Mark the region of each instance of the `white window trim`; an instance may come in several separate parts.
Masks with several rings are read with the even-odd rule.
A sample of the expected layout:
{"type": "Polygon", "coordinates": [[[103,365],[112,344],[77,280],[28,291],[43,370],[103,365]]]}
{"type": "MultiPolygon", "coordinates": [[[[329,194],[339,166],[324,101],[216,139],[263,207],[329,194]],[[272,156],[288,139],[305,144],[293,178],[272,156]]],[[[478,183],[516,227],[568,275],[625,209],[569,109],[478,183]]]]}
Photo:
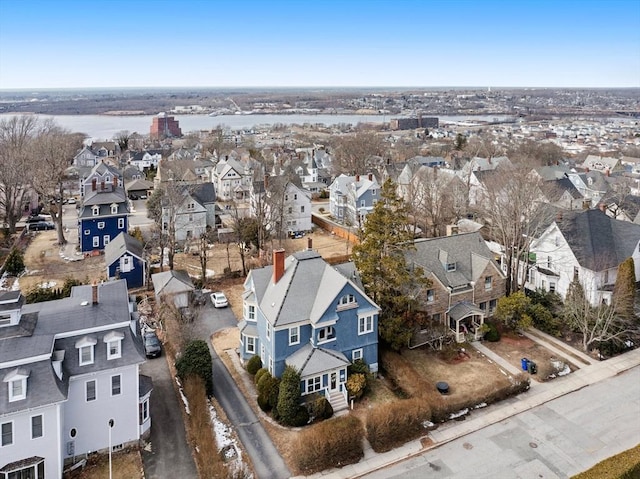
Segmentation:
{"type": "Polygon", "coordinates": [[[125,227],[124,218],[118,218],[118,227],[119,229],[123,229],[125,227]]]}
{"type": "Polygon", "coordinates": [[[271,340],[271,324],[267,322],[266,327],[266,338],[269,340],[271,340]]]}
{"type": "Polygon", "coordinates": [[[317,337],[318,339],[318,345],[323,344],[325,344],[336,340],[337,339],[335,331],[335,329],[331,324],[330,326],[326,326],[318,329],[317,337]],[[323,330],[328,331],[331,329],[333,333],[333,337],[331,338],[320,339],[320,332],[323,330]]]}
{"type": "Polygon", "coordinates": [[[94,347],[93,343],[88,345],[81,346],[78,348],[79,354],[79,364],[80,366],[89,365],[94,363],[94,347]],[[83,360],[83,350],[86,350],[86,348],[89,348],[90,354],[90,359],[86,360],[87,361],[83,360]]]}
{"type": "Polygon", "coordinates": [[[44,433],[44,415],[42,414],[38,414],[30,416],[30,438],[33,440],[43,438],[45,434],[44,433]],[[33,431],[33,419],[38,416],[41,417],[41,432],[40,436],[35,436],[34,438],[33,431]]]}
{"type": "Polygon", "coordinates": [[[8,381],[9,397],[9,402],[12,402],[20,400],[26,399],[27,391],[27,376],[18,376],[8,381]],[[20,383],[21,393],[16,395],[14,392],[14,383],[20,383]]]}
{"type": "Polygon", "coordinates": [[[108,235],[103,235],[103,243],[105,247],[110,241],[110,236],[108,235]]]}
{"type": "Polygon", "coordinates": [[[358,321],[358,335],[362,335],[372,333],[374,329],[374,318],[372,313],[367,315],[359,316],[358,321]],[[370,325],[366,324],[370,321],[370,325]]]}
{"type": "Polygon", "coordinates": [[[105,228],[105,222],[103,221],[101,221],[97,223],[97,228],[100,229],[100,230],[105,228]]]}
{"type": "Polygon", "coordinates": [[[0,423],[0,447],[7,447],[13,445],[15,441],[14,440],[14,431],[14,421],[8,421],[0,423]],[[11,441],[6,444],[2,444],[3,436],[2,430],[2,426],[7,425],[5,424],[10,424],[11,426],[11,436],[10,440],[11,441]]]}
{"type": "Polygon", "coordinates": [[[295,326],[290,328],[289,329],[289,346],[300,344],[300,326],[295,326]],[[291,341],[293,336],[297,338],[295,341],[291,341]]]}
{"type": "Polygon", "coordinates": [[[246,353],[255,354],[255,351],[256,337],[252,336],[244,336],[245,338],[245,351],[246,353]],[[251,342],[248,340],[252,340],[251,342]]]}
{"type": "Polygon", "coordinates": [[[111,395],[112,397],[117,396],[121,396],[122,394],[122,376],[121,374],[111,375],[111,384],[110,382],[111,388],[111,395]],[[115,377],[119,377],[119,382],[118,386],[119,390],[117,393],[114,393],[114,381],[113,383],[115,377]]]}
{"type": "Polygon", "coordinates": [[[92,241],[93,248],[94,247],[99,247],[100,241],[100,237],[98,236],[93,236],[92,241]]]}
{"type": "Polygon", "coordinates": [[[122,354],[122,340],[120,339],[114,339],[107,342],[107,360],[118,359],[116,358],[121,358],[122,354]],[[111,352],[111,348],[114,344],[117,350],[113,353],[111,352]]]}
{"type": "Polygon", "coordinates": [[[363,359],[363,350],[361,347],[360,349],[356,349],[352,351],[352,362],[354,362],[359,359],[363,359]],[[357,358],[356,355],[359,355],[357,358]]]}
{"type": "Polygon", "coordinates": [[[312,377],[306,378],[304,384],[305,394],[310,394],[322,390],[323,387],[322,382],[322,375],[317,375],[312,377]],[[309,385],[311,381],[311,389],[309,385]]]}
{"type": "Polygon", "coordinates": [[[92,209],[92,215],[94,216],[98,216],[100,212],[100,210],[99,206],[94,206],[92,209]]]}
{"type": "Polygon", "coordinates": [[[97,382],[96,378],[91,380],[85,381],[85,402],[93,402],[97,400],[97,395],[98,397],[97,390],[97,382]],[[88,392],[88,386],[92,381],[94,384],[94,395],[93,399],[89,399],[88,392]]]}

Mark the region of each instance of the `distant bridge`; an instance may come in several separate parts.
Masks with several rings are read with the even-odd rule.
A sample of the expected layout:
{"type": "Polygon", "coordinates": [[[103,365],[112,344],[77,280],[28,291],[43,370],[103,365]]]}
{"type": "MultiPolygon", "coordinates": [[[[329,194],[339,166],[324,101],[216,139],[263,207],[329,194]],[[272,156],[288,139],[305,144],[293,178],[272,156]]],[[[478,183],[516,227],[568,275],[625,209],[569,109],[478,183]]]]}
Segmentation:
{"type": "Polygon", "coordinates": [[[640,111],[616,111],[616,114],[623,116],[626,116],[636,118],[640,118],[640,111]]]}

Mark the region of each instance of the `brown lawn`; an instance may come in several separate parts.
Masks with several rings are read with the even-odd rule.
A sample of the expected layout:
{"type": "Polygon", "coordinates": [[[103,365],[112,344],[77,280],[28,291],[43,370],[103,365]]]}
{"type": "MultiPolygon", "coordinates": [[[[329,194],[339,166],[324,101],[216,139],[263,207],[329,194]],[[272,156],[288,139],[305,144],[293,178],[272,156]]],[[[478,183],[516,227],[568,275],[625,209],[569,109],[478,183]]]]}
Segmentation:
{"type": "Polygon", "coordinates": [[[25,252],[24,259],[28,272],[19,279],[20,288],[24,293],[44,282],[51,284],[55,283],[55,287],[61,287],[67,278],[73,278],[85,283],[106,279],[106,269],[103,256],[81,259],[77,261],[67,261],[60,256],[60,248],[57,244],[57,236],[56,231],[44,231],[35,233],[33,238],[25,252]]]}
{"type": "MultiPolygon", "coordinates": [[[[144,478],[144,474],[142,460],[139,450],[135,449],[130,449],[112,454],[112,475],[113,479],[140,479],[144,478]]],[[[69,473],[64,474],[64,479],[84,479],[105,478],[109,478],[109,469],[108,454],[103,454],[99,455],[91,455],[84,469],[79,469],[69,473]]]]}
{"type": "Polygon", "coordinates": [[[497,354],[516,367],[521,369],[521,359],[526,358],[535,362],[537,366],[537,374],[531,375],[531,378],[539,382],[543,382],[554,378],[557,371],[552,362],[558,359],[569,365],[572,372],[579,368],[563,358],[559,358],[550,351],[541,345],[524,336],[520,336],[514,333],[503,333],[499,342],[491,342],[485,341],[483,344],[497,354]]]}

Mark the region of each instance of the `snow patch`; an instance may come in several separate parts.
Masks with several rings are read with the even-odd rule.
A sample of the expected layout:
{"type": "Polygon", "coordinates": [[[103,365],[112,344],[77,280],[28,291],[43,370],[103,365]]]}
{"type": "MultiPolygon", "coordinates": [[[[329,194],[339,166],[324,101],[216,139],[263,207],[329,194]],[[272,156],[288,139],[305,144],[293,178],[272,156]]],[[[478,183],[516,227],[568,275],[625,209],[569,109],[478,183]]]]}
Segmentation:
{"type": "Polygon", "coordinates": [[[466,415],[469,413],[469,409],[467,408],[465,408],[455,413],[451,413],[449,416],[449,418],[450,420],[458,418],[466,415]]]}
{"type": "Polygon", "coordinates": [[[179,389],[180,396],[183,402],[185,409],[186,413],[190,415],[190,410],[188,400],[184,394],[181,384],[178,378],[176,377],[175,379],[179,389]]]}

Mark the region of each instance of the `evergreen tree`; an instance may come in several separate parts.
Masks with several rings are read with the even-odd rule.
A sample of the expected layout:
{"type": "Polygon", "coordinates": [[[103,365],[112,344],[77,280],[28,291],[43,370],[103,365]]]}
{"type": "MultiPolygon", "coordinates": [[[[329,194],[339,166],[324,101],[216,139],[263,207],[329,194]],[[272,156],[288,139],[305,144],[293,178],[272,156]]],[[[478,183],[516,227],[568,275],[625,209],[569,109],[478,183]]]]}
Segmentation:
{"type": "Polygon", "coordinates": [[[290,426],[295,424],[296,420],[296,416],[300,407],[300,399],[301,395],[300,388],[300,374],[292,366],[287,366],[282,374],[279,389],[277,407],[278,416],[282,424],[290,426]]]}
{"type": "Polygon", "coordinates": [[[211,355],[207,343],[202,340],[192,340],[186,346],[184,352],[176,362],[176,370],[179,377],[184,380],[191,374],[201,377],[205,385],[208,396],[213,395],[212,363],[211,355]]]}
{"type": "Polygon", "coordinates": [[[637,319],[635,314],[634,307],[636,285],[635,284],[636,281],[634,267],[634,259],[630,257],[619,265],[613,292],[613,300],[617,314],[626,320],[632,320],[637,319]]]}
{"type": "Polygon", "coordinates": [[[394,349],[398,350],[407,344],[413,331],[415,314],[416,296],[428,284],[421,269],[410,270],[406,263],[405,254],[414,248],[407,207],[403,200],[396,195],[396,184],[389,178],[382,186],[381,195],[372,212],[365,217],[364,227],[360,233],[360,243],[353,248],[355,266],[360,274],[367,293],[381,308],[379,319],[379,336],[394,349]]]}
{"type": "Polygon", "coordinates": [[[16,276],[23,272],[25,269],[24,259],[22,254],[17,248],[13,248],[8,256],[6,260],[5,265],[6,272],[10,275],[16,276]]]}

